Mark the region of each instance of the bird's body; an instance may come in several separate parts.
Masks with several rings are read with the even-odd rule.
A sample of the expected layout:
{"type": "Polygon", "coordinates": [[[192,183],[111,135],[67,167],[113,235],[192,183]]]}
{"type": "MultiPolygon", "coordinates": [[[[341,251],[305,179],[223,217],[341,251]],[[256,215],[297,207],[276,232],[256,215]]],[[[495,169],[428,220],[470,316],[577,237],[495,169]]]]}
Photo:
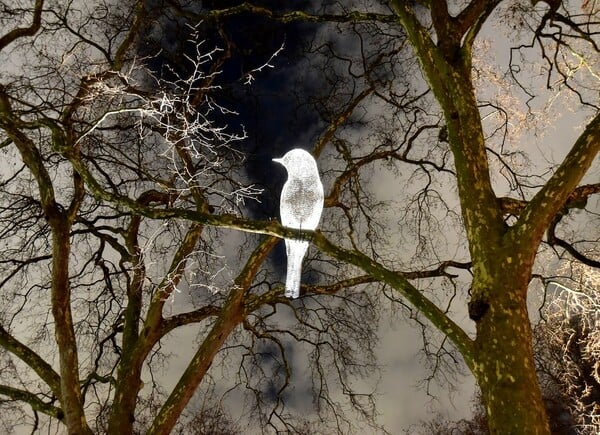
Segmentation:
{"type": "MultiPolygon", "coordinates": [[[[288,173],[288,178],[282,189],[280,205],[281,223],[286,227],[298,229],[313,230],[317,228],[323,208],[324,194],[315,159],[307,152],[300,149],[293,149],[280,159],[272,159],[284,166],[288,173]]],[[[285,239],[287,259],[286,296],[294,298],[299,297],[300,289],[301,264],[309,245],[308,241],[285,239]]]]}

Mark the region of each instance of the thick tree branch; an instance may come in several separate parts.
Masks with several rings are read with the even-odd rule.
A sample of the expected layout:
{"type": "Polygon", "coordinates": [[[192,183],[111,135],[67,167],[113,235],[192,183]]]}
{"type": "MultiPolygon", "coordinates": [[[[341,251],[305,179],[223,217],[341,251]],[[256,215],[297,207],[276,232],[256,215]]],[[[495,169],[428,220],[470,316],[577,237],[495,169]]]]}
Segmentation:
{"type": "Polygon", "coordinates": [[[462,51],[464,61],[468,62],[470,70],[471,52],[473,43],[481,27],[501,0],[472,0],[468,4],[456,17],[451,16],[448,11],[447,2],[443,1],[431,2],[429,6],[431,13],[432,21],[436,32],[437,44],[443,51],[446,57],[451,57],[458,56],[459,51],[462,51]]]}
{"type": "Polygon", "coordinates": [[[161,336],[164,336],[174,329],[180,326],[201,322],[211,317],[218,316],[221,312],[221,307],[210,305],[206,305],[196,310],[175,315],[167,318],[162,322],[161,329],[161,336]]]}
{"type": "Polygon", "coordinates": [[[439,308],[410,283],[402,274],[388,269],[360,252],[347,250],[333,244],[317,231],[313,240],[314,244],[323,252],[343,262],[355,265],[377,280],[385,283],[396,290],[418,310],[438,329],[447,336],[459,350],[468,366],[473,370],[473,342],[463,329],[455,323],[439,308]]]}
{"type": "Polygon", "coordinates": [[[29,27],[17,28],[10,31],[6,34],[0,38],[0,51],[13,42],[19,38],[27,36],[34,36],[39,30],[41,26],[41,18],[44,0],[36,0],[33,12],[33,18],[32,23],[29,27]]]}
{"type": "Polygon", "coordinates": [[[449,15],[448,6],[446,0],[435,2],[435,5],[430,6],[430,11],[432,20],[436,35],[437,45],[445,51],[458,49],[460,45],[461,34],[454,22],[455,20],[449,15]]]}
{"type": "MultiPolygon", "coordinates": [[[[563,208],[570,209],[576,208],[580,209],[585,207],[588,199],[592,194],[600,193],[600,183],[595,184],[590,184],[577,187],[569,196],[563,208]]],[[[498,199],[501,210],[503,214],[511,214],[515,216],[519,216],[527,206],[529,203],[528,201],[507,197],[503,197],[498,199]]]]}
{"type": "MultiPolygon", "coordinates": [[[[142,219],[141,215],[132,215],[125,234],[126,254],[121,260],[127,259],[132,265],[133,274],[127,285],[127,304],[123,316],[122,341],[122,350],[117,372],[117,379],[113,403],[108,424],[108,432],[120,430],[131,433],[134,417],[134,412],[137,395],[141,386],[141,368],[147,353],[152,345],[148,345],[141,349],[139,337],[140,319],[143,303],[143,294],[146,277],[146,271],[143,252],[138,241],[139,229],[142,219]]],[[[156,198],[152,191],[145,191],[138,198],[136,202],[147,206],[153,204],[154,200],[159,199],[158,204],[163,204],[160,200],[160,195],[156,198]]]]}
{"type": "MultiPolygon", "coordinates": [[[[409,2],[398,0],[392,0],[391,4],[400,22],[406,31],[415,50],[419,55],[418,57],[423,69],[428,71],[434,68],[435,62],[434,58],[436,55],[435,46],[428,31],[422,26],[415,15],[409,2]]],[[[429,80],[434,79],[434,74],[427,74],[429,80]]]]}
{"type": "Polygon", "coordinates": [[[534,197],[525,208],[515,226],[510,229],[510,236],[514,243],[536,249],[544,233],[557,213],[563,208],[569,197],[575,190],[577,185],[592,163],[600,148],[600,114],[597,114],[586,127],[584,131],[576,141],[571,150],[553,175],[544,186],[534,197]]]}
{"type": "Polygon", "coordinates": [[[60,420],[64,420],[64,413],[62,409],[51,404],[45,402],[36,395],[28,391],[19,389],[4,385],[0,385],[0,395],[4,395],[16,401],[20,401],[28,403],[34,411],[41,412],[49,416],[60,420]]]}
{"type": "Polygon", "coordinates": [[[482,26],[486,21],[492,12],[501,1],[502,0],[472,0],[467,6],[454,20],[457,28],[457,32],[462,36],[466,35],[463,41],[463,47],[470,52],[474,41],[482,26]]]}
{"type": "Polygon", "coordinates": [[[354,23],[358,22],[373,21],[384,23],[392,23],[396,22],[396,17],[392,15],[366,12],[354,11],[341,14],[313,14],[302,11],[293,11],[281,14],[275,13],[269,9],[246,2],[237,6],[229,8],[217,10],[213,10],[201,14],[202,19],[215,19],[222,18],[243,13],[251,13],[264,16],[270,19],[284,23],[300,21],[316,23],[321,22],[333,22],[344,23],[349,22],[354,23]]]}
{"type": "Polygon", "coordinates": [[[180,379],[156,417],[147,433],[151,435],[161,434],[168,435],[174,426],[178,417],[189,401],[208,370],[215,356],[227,339],[232,331],[242,322],[245,316],[244,309],[244,297],[246,293],[264,260],[278,240],[272,237],[264,240],[258,246],[250,255],[247,263],[236,279],[218,318],[209,333],[205,338],[180,379]]]}
{"type": "Polygon", "coordinates": [[[79,368],[77,344],[71,307],[71,289],[69,269],[70,253],[70,233],[71,225],[64,211],[59,210],[49,220],[52,231],[52,252],[51,303],[54,325],[55,339],[57,344],[60,369],[61,399],[61,405],[65,412],[66,422],[69,432],[85,435],[92,433],[86,422],[79,376],[79,368]]]}
{"type": "Polygon", "coordinates": [[[60,397],[60,377],[46,361],[30,348],[16,339],[0,324],[0,346],[13,354],[20,359],[36,372],[39,377],[48,385],[56,397],[60,397]]]}

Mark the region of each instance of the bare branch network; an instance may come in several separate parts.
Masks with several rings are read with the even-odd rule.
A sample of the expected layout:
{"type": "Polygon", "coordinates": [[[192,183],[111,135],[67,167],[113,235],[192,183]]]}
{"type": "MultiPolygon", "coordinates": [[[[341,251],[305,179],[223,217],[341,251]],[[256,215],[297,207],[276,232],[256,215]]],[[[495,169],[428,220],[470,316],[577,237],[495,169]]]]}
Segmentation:
{"type": "MultiPolygon", "coordinates": [[[[599,212],[598,153],[600,149],[599,8],[598,2],[435,1],[327,2],[309,7],[236,2],[229,7],[181,1],[65,2],[24,0],[0,7],[0,151],[3,155],[0,200],[0,431],[67,431],[71,433],[241,433],[246,431],[355,433],[390,430],[381,387],[394,382],[379,360],[384,329],[395,321],[419,344],[426,395],[469,374],[480,388],[482,419],[491,433],[551,433],[556,404],[582,432],[598,429],[598,326],[599,212]],[[276,220],[281,182],[271,160],[294,148],[312,150],[323,185],[323,215],[317,231],[290,229],[276,220]],[[281,238],[311,246],[303,261],[298,299],[285,298],[279,244],[281,238]],[[535,326],[527,302],[537,303],[542,320],[535,326]]],[[[405,344],[385,351],[400,356],[405,344]]]]}

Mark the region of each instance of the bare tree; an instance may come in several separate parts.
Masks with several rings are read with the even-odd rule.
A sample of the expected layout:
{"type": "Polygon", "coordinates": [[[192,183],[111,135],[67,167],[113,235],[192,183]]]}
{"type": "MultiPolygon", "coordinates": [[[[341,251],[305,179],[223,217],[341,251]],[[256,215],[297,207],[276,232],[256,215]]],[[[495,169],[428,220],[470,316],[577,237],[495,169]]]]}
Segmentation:
{"type": "MultiPolygon", "coordinates": [[[[596,200],[600,185],[584,180],[600,148],[597,67],[598,5],[526,4],[512,1],[320,3],[315,9],[277,10],[245,2],[229,8],[199,9],[184,2],[67,4],[36,4],[3,9],[1,19],[13,23],[0,39],[0,50],[23,63],[1,72],[0,117],[2,148],[11,167],[2,185],[3,297],[0,337],[5,354],[1,394],[34,409],[34,426],[39,412],[64,422],[69,432],[170,433],[197,390],[210,381],[212,362],[235,365],[235,387],[246,387],[253,395],[257,419],[263,430],[299,430],[312,424],[293,414],[288,393],[293,383],[290,341],[305,349],[319,419],[342,433],[355,428],[336,395],[339,390],[367,422],[374,422],[375,395],[354,390],[352,380],[374,370],[375,327],[383,301],[390,301],[423,329],[424,349],[435,375],[461,368],[461,358],[479,383],[491,433],[550,433],[535,369],[527,296],[548,274],[540,265],[570,258],[598,268],[588,248],[598,243],[596,200]],[[326,196],[322,230],[314,232],[285,229],[275,221],[244,219],[244,203],[260,193],[243,173],[243,156],[234,145],[244,131],[220,128],[227,111],[214,97],[217,73],[236,48],[226,20],[248,15],[274,23],[302,22],[316,27],[305,51],[316,67],[301,74],[317,74],[329,84],[309,99],[324,124],[312,147],[322,169],[326,196]],[[218,53],[192,39],[199,51],[187,60],[187,75],[176,68],[161,76],[136,54],[163,22],[161,16],[175,27],[187,19],[199,33],[210,24],[223,40],[218,53]],[[287,300],[267,257],[281,238],[310,238],[320,253],[311,256],[312,276],[298,303],[287,300]],[[144,368],[166,360],[161,343],[180,326],[199,324],[198,347],[175,387],[165,394],[155,380],[144,386],[144,368]],[[582,113],[583,126],[562,157],[538,156],[523,143],[542,128],[560,97],[582,113]],[[517,33],[504,70],[485,68],[485,26],[495,23],[517,33]],[[181,288],[196,288],[194,309],[172,314],[168,303],[181,288]],[[232,233],[239,235],[239,265],[225,261],[219,238],[232,233]],[[568,229],[588,225],[585,235],[568,229]],[[467,310],[471,324],[455,313],[467,310]],[[25,323],[35,334],[18,329],[25,323]]],[[[240,74],[247,83],[262,70],[253,66],[240,74]]]]}
{"type": "MultiPolygon", "coordinates": [[[[220,241],[224,232],[193,221],[169,216],[171,208],[233,220],[262,192],[243,175],[245,157],[236,144],[246,136],[242,126],[236,126],[236,114],[217,101],[219,71],[233,49],[224,37],[218,47],[204,40],[204,28],[179,22],[185,11],[165,4],[63,3],[39,3],[1,10],[8,29],[0,47],[13,64],[7,63],[1,73],[0,104],[4,164],[2,183],[2,307],[0,330],[2,350],[2,407],[10,411],[2,421],[8,431],[19,425],[38,427],[59,422],[71,433],[166,433],[174,430],[237,431],[219,397],[210,392],[210,368],[216,358],[224,370],[232,365],[237,373],[233,388],[247,390],[261,427],[298,427],[311,424],[299,416],[291,416],[282,401],[291,376],[291,363],[286,359],[282,335],[314,348],[314,360],[347,353],[342,360],[352,367],[337,363],[339,382],[348,382],[348,372],[361,373],[373,366],[368,353],[353,351],[357,348],[371,349],[375,340],[354,343],[353,334],[372,334],[373,305],[366,301],[331,298],[324,308],[298,307],[298,324],[284,332],[272,315],[276,305],[289,306],[266,259],[277,241],[275,236],[259,242],[254,235],[237,238],[235,250],[220,241]],[[174,389],[165,393],[158,373],[170,363],[163,342],[189,324],[199,327],[198,349],[174,389]],[[189,49],[182,61],[156,69],[163,30],[173,25],[189,49]],[[191,305],[178,312],[173,302],[179,293],[190,294],[191,305]],[[184,410],[196,392],[205,398],[199,412],[193,402],[184,410]],[[343,306],[355,307],[355,316],[342,316],[343,306]],[[152,219],[143,215],[152,209],[159,213],[152,219]]],[[[319,395],[336,428],[351,424],[337,401],[331,399],[326,384],[321,383],[319,395]]],[[[277,51],[239,75],[240,82],[248,83],[270,64],[277,51]]],[[[369,419],[372,415],[368,396],[355,402],[369,419]]],[[[324,380],[331,376],[316,365],[324,380]]]]}
{"type": "MultiPolygon", "coordinates": [[[[591,200],[600,188],[593,177],[583,181],[598,152],[597,5],[589,2],[579,5],[537,2],[533,5],[510,1],[432,2],[390,2],[327,3],[313,10],[279,12],[248,3],[211,13],[219,18],[239,13],[252,13],[283,22],[299,20],[338,28],[338,35],[313,41],[312,51],[324,54],[324,75],[330,79],[332,90],[321,112],[330,126],[314,146],[325,167],[331,166],[329,212],[339,227],[323,229],[336,238],[336,247],[317,232],[313,241],[325,254],[359,267],[368,277],[387,284],[435,326],[457,348],[480,385],[492,433],[545,433],[548,425],[533,363],[532,337],[526,301],[528,292],[540,287],[532,277],[549,257],[559,262],[568,255],[592,267],[599,266],[594,256],[584,254],[589,246],[598,243],[596,199],[591,200]],[[553,159],[547,150],[539,156],[524,144],[551,126],[556,103],[566,105],[581,113],[583,126],[562,159],[553,159]],[[389,177],[395,184],[395,201],[387,204],[403,218],[389,222],[373,202],[377,192],[369,182],[369,170],[381,171],[387,164],[392,170],[389,177]],[[449,268],[467,268],[472,274],[464,302],[477,329],[473,336],[446,313],[461,286],[449,268]],[[482,30],[491,23],[511,31],[514,44],[504,65],[485,65],[491,50],[482,30]],[[419,254],[411,257],[392,243],[398,240],[419,254]],[[446,230],[457,223],[465,229],[449,239],[446,230]],[[417,65],[425,80],[405,81],[406,77],[417,73],[417,65]],[[457,196],[441,188],[449,183],[456,186],[457,196]],[[441,297],[444,280],[450,293],[441,297]],[[454,252],[443,252],[442,246],[454,246],[454,252]],[[583,225],[583,233],[568,228],[583,225]],[[536,160],[549,162],[535,167],[536,160]],[[582,210],[574,220],[574,210],[582,210]]],[[[434,356],[448,356],[443,342],[434,356]]],[[[257,226],[239,222],[241,226],[254,231],[257,226]]],[[[265,224],[264,231],[272,235],[273,228],[265,224]]]]}
{"type": "MultiPolygon", "coordinates": [[[[6,159],[2,190],[3,280],[2,343],[7,370],[2,371],[2,395],[29,404],[34,412],[34,427],[41,412],[64,422],[70,433],[88,433],[94,430],[132,433],[144,365],[159,355],[158,341],[178,326],[206,321],[219,314],[223,296],[213,295],[202,307],[164,322],[163,308],[180,283],[188,263],[199,262],[197,285],[211,286],[212,271],[201,267],[216,254],[200,242],[203,225],[168,222],[157,224],[89,197],[77,171],[69,170],[60,154],[66,152],[89,164],[100,182],[129,193],[140,206],[190,203],[203,212],[209,212],[208,195],[216,210],[234,211],[242,199],[253,198],[259,192],[235,179],[232,168],[241,162],[230,144],[243,137],[243,130],[226,130],[211,121],[212,112],[226,112],[208,96],[218,63],[213,61],[218,51],[198,45],[197,56],[188,58],[190,76],[168,82],[154,78],[135,54],[136,45],[150,11],[140,4],[85,3],[53,4],[40,3],[2,11],[2,18],[10,30],[2,37],[0,47],[10,60],[20,62],[3,70],[0,92],[3,143],[6,159]],[[85,412],[99,418],[90,428],[85,412]],[[14,23],[30,21],[29,27],[14,27],[14,23]]],[[[151,400],[138,416],[155,408],[151,400]]],[[[149,397],[163,398],[155,390],[149,397]]]]}

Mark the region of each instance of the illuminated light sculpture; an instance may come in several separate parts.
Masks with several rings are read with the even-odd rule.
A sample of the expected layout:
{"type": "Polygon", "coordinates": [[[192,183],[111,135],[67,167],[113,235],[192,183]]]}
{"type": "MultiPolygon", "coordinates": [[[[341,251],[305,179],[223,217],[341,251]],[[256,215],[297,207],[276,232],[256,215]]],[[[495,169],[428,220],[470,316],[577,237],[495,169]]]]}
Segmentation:
{"type": "MultiPolygon", "coordinates": [[[[286,227],[307,230],[315,230],[318,225],[323,208],[324,194],[316,162],[311,154],[301,149],[292,149],[281,158],[272,160],[281,164],[287,169],[288,178],[282,189],[280,204],[281,223],[286,227]]],[[[285,239],[287,258],[287,271],[285,291],[285,297],[297,298],[300,293],[300,285],[302,261],[309,246],[309,241],[285,239]]]]}

